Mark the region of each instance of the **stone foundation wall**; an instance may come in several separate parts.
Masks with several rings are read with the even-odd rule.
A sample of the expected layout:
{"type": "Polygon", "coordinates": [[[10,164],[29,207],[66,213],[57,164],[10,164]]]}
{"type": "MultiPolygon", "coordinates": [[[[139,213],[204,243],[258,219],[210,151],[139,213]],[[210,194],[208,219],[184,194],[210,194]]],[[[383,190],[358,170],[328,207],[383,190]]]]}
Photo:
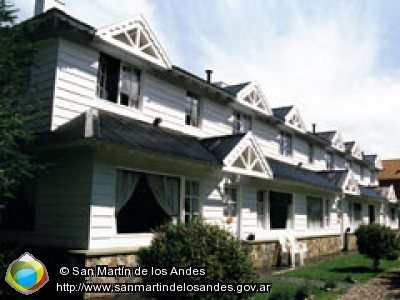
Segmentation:
{"type": "MultiPolygon", "coordinates": [[[[255,268],[268,268],[281,265],[288,265],[288,255],[281,253],[278,241],[251,241],[252,251],[250,256],[255,268]]],[[[336,254],[341,252],[341,239],[340,235],[333,235],[331,236],[317,237],[303,238],[298,240],[307,244],[307,250],[308,248],[307,257],[310,259],[315,259],[330,255],[336,254]]],[[[357,249],[356,241],[356,237],[353,233],[348,236],[348,250],[352,251],[357,249]]]]}

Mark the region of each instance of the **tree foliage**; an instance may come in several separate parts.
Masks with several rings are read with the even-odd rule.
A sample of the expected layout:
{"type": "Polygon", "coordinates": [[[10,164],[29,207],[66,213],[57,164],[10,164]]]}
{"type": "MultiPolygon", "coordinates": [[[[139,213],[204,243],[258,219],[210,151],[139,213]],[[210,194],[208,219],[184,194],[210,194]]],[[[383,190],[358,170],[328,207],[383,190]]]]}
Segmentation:
{"type": "MultiPolygon", "coordinates": [[[[187,224],[181,223],[176,225],[170,224],[161,226],[157,231],[150,247],[139,251],[139,261],[141,266],[147,269],[166,269],[168,274],[164,276],[143,276],[143,282],[149,284],[189,285],[194,286],[204,284],[213,285],[245,283],[255,283],[256,277],[249,256],[250,248],[242,243],[228,232],[214,225],[207,224],[200,220],[196,220],[187,224]],[[194,267],[205,268],[206,276],[177,276],[168,272],[174,267],[185,268],[194,267]]],[[[147,293],[148,295],[157,299],[248,299],[252,297],[249,293],[222,292],[192,292],[147,293]]]]}
{"type": "Polygon", "coordinates": [[[373,261],[373,268],[376,272],[379,267],[380,260],[384,258],[389,254],[395,249],[397,245],[396,236],[394,232],[388,227],[377,224],[371,224],[367,225],[361,225],[355,232],[357,239],[357,245],[359,253],[370,257],[373,261]]]}
{"type": "Polygon", "coordinates": [[[34,99],[29,99],[30,91],[29,76],[35,50],[35,44],[32,40],[33,23],[31,22],[15,25],[16,14],[17,10],[5,0],[0,0],[0,204],[12,198],[20,185],[26,178],[32,175],[36,167],[31,158],[27,153],[32,136],[27,129],[27,123],[32,115],[28,115],[27,104],[27,98],[32,104],[34,99]]]}

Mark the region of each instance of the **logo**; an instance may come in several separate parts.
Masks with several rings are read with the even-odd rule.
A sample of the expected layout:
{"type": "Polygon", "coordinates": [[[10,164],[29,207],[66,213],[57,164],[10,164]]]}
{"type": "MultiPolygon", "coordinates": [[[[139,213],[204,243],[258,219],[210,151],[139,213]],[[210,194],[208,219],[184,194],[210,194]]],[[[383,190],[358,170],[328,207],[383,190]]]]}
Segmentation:
{"type": "Polygon", "coordinates": [[[26,295],[34,293],[47,283],[49,279],[46,268],[40,261],[35,259],[30,253],[26,252],[19,258],[12,263],[9,267],[7,271],[5,279],[7,283],[17,291],[21,293],[26,295]]]}

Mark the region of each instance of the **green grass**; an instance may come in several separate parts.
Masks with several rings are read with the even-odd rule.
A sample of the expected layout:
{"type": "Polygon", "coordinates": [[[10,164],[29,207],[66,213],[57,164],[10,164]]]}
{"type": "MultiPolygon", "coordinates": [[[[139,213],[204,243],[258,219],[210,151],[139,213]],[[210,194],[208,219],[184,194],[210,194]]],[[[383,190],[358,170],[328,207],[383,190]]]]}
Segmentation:
{"type": "MultiPolygon", "coordinates": [[[[269,296],[275,291],[281,290],[285,290],[289,292],[292,296],[292,300],[293,299],[297,289],[300,285],[293,283],[277,281],[269,281],[267,282],[271,284],[270,293],[263,293],[255,294],[253,298],[255,300],[262,300],[269,299],[269,296]]],[[[313,295],[315,295],[315,299],[318,300],[332,300],[336,299],[336,297],[342,293],[344,291],[327,292],[320,289],[316,287],[312,286],[311,289],[313,295]]]]}
{"type": "Polygon", "coordinates": [[[281,274],[282,276],[293,277],[299,277],[307,279],[323,280],[325,281],[329,280],[340,281],[344,280],[349,275],[359,282],[364,282],[376,276],[381,273],[393,268],[400,267],[400,260],[393,261],[381,260],[379,273],[377,273],[372,270],[372,260],[359,254],[350,254],[348,255],[339,257],[314,263],[303,267],[299,267],[295,269],[281,274]]]}

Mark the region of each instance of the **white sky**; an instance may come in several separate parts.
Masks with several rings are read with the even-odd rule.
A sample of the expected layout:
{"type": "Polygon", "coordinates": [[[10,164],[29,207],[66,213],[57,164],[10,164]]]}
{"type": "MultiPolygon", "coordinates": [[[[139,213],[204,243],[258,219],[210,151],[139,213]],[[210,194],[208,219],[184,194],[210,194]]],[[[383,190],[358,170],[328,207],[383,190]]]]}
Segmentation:
{"type": "MultiPolygon", "coordinates": [[[[65,12],[96,27],[102,27],[140,13],[146,18],[166,50],[173,64],[204,78],[204,69],[214,69],[213,80],[232,84],[252,80],[259,82],[271,106],[276,107],[295,104],[310,128],[312,123],[317,123],[317,130],[339,129],[345,140],[356,140],[367,153],[377,153],[382,159],[400,158],[400,51],[398,44],[400,28],[400,1],[392,0],[339,1],[262,0],[96,0],[62,0],[66,3],[65,12]]],[[[24,19],[32,16],[35,0],[14,0],[16,7],[21,9],[19,17],[24,19]]]]}

